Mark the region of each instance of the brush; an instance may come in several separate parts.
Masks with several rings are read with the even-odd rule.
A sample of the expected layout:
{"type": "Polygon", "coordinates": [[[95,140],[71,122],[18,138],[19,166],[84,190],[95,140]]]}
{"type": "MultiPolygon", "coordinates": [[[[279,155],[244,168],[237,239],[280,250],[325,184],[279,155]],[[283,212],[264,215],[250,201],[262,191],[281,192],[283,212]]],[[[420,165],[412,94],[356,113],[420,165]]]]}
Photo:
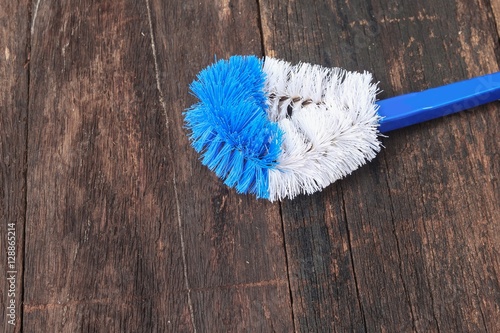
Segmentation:
{"type": "Polygon", "coordinates": [[[500,99],[500,72],[423,91],[377,101],[378,83],[374,83],[370,72],[353,72],[338,68],[328,68],[306,63],[293,64],[269,57],[263,59],[253,56],[233,56],[226,60],[220,60],[202,70],[190,86],[191,92],[199,101],[184,112],[185,123],[192,146],[201,156],[201,161],[230,187],[234,187],[240,193],[247,193],[273,201],[316,192],[351,173],[374,158],[382,147],[379,137],[387,132],[464,110],[500,99]]]}

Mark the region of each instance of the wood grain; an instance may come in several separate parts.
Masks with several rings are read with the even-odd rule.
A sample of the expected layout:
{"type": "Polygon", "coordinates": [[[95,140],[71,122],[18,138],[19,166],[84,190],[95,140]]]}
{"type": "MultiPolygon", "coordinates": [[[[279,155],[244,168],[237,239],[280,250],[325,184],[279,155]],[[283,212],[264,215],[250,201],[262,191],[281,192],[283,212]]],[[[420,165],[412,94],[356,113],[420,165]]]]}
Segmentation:
{"type": "Polygon", "coordinates": [[[0,293],[0,307],[1,311],[0,332],[20,332],[22,324],[23,268],[24,246],[24,229],[26,206],[26,151],[28,96],[29,22],[28,1],[21,1],[15,2],[1,0],[0,5],[0,69],[0,217],[0,270],[1,274],[0,293]]]}
{"type": "Polygon", "coordinates": [[[236,54],[261,54],[258,8],[256,2],[241,1],[204,2],[194,1],[172,2],[152,1],[151,10],[153,21],[154,40],[157,46],[158,70],[166,106],[164,112],[168,118],[168,139],[173,155],[180,207],[181,231],[185,237],[187,287],[192,298],[194,327],[200,332],[293,332],[292,316],[279,206],[247,196],[241,196],[230,190],[205,167],[201,165],[195,152],[189,145],[181,112],[195,102],[186,89],[199,70],[213,62],[215,56],[221,58],[236,54]]]}
{"type": "Polygon", "coordinates": [[[109,5],[90,2],[62,5],[46,1],[39,5],[32,48],[33,57],[31,87],[43,86],[31,95],[30,123],[28,193],[27,261],[25,327],[55,328],[62,331],[86,330],[129,331],[202,331],[251,329],[289,331],[292,324],[281,228],[280,224],[268,224],[269,220],[279,220],[279,210],[271,204],[231,195],[208,171],[200,167],[193,151],[189,149],[181,115],[189,99],[186,88],[194,76],[192,61],[212,62],[214,54],[207,53],[219,40],[235,47],[242,38],[248,51],[259,52],[260,42],[256,7],[245,4],[182,2],[173,6],[165,3],[122,1],[109,5]],[[187,41],[196,37],[201,58],[187,41]],[[207,28],[213,36],[202,43],[207,28]],[[251,39],[243,35],[245,31],[256,33],[251,39]],[[219,15],[220,23],[212,21],[212,15],[219,15]],[[49,40],[42,37],[47,33],[56,37],[49,40]],[[197,37],[190,34],[194,27],[199,33],[197,37]],[[237,28],[240,22],[246,22],[245,28],[237,28]],[[234,23],[233,16],[242,20],[234,23]]]}
{"type": "Polygon", "coordinates": [[[191,331],[192,327],[188,297],[184,287],[183,262],[177,219],[172,160],[166,158],[167,146],[164,139],[167,135],[163,115],[158,109],[159,97],[157,90],[146,3],[125,0],[109,2],[82,1],[78,2],[41,1],[37,7],[31,50],[30,96],[28,154],[28,195],[26,241],[24,320],[24,331],[92,332],[191,331]]]}
{"type": "MultiPolygon", "coordinates": [[[[296,327],[303,331],[364,331],[404,332],[409,331],[497,331],[499,310],[498,253],[500,218],[498,182],[499,120],[498,105],[494,104],[392,133],[384,140],[385,150],[371,163],[344,180],[315,195],[282,202],[282,207],[296,327]]],[[[300,60],[355,70],[370,70],[381,83],[384,97],[422,89],[498,70],[498,37],[488,1],[414,2],[403,5],[395,1],[340,2],[325,1],[315,7],[300,1],[281,2],[263,2],[263,28],[266,54],[296,61],[300,60]]]]}

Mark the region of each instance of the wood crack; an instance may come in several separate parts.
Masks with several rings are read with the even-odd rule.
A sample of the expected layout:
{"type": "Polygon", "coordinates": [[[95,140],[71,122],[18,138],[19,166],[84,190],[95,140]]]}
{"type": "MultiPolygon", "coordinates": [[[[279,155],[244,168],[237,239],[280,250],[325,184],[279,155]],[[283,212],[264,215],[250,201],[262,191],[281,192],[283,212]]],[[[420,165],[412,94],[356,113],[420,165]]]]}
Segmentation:
{"type": "Polygon", "coordinates": [[[258,27],[260,36],[261,44],[260,42],[261,49],[261,53],[264,58],[266,55],[265,40],[263,24],[264,24],[263,19],[262,11],[261,7],[260,0],[256,0],[257,7],[258,23],[258,27]]]}
{"type": "Polygon", "coordinates": [[[297,332],[295,321],[294,300],[291,281],[290,276],[290,270],[289,255],[287,249],[286,236],[285,232],[284,219],[282,209],[282,204],[283,203],[279,202],[279,212],[281,225],[283,244],[283,248],[285,260],[285,264],[286,274],[288,286],[289,297],[291,312],[291,316],[293,328],[293,332],[297,332]]]}
{"type": "Polygon", "coordinates": [[[168,156],[172,166],[172,177],[174,196],[176,211],[180,245],[181,245],[181,253],[183,265],[183,274],[185,287],[187,291],[187,297],[188,305],[193,332],[196,333],[197,331],[195,323],[193,304],[191,296],[191,288],[189,283],[187,266],[186,251],[186,246],[183,231],[183,224],[181,216],[179,199],[174,160],[172,154],[172,147],[170,137],[168,113],[160,80],[160,74],[157,56],[152,19],[151,10],[149,0],[146,0],[147,14],[149,28],[150,32],[152,55],[153,55],[155,71],[157,90],[159,95],[159,99],[164,115],[167,132],[167,136],[168,156]]]}
{"type": "Polygon", "coordinates": [[[368,333],[368,328],[367,324],[366,317],[360,293],[358,277],[357,277],[355,265],[354,260],[353,249],[351,239],[351,232],[349,226],[347,215],[345,198],[344,197],[344,192],[340,184],[341,191],[340,195],[342,202],[342,206],[343,216],[345,223],[347,236],[348,248],[351,264],[353,277],[358,304],[362,319],[363,323],[364,331],[368,333]]]}
{"type": "Polygon", "coordinates": [[[32,17],[31,30],[31,35],[35,34],[34,33],[34,29],[37,15],[39,7],[41,0],[37,0],[37,4],[36,2],[32,17]]]}
{"type": "MultiPolygon", "coordinates": [[[[399,271],[399,275],[404,293],[409,307],[412,322],[412,326],[413,330],[417,332],[419,330],[416,326],[416,320],[413,307],[409,293],[404,279],[403,272],[403,259],[401,255],[401,251],[399,239],[397,234],[396,229],[394,214],[394,201],[391,195],[390,185],[387,177],[385,177],[386,187],[387,185],[387,190],[388,200],[390,204],[390,211],[392,227],[392,232],[396,243],[396,247],[399,265],[398,264],[399,271]]],[[[386,159],[383,161],[387,163],[386,159]]]]}
{"type": "MultiPolygon", "coordinates": [[[[429,288],[429,296],[431,301],[432,311],[432,317],[436,325],[437,332],[441,333],[440,324],[436,314],[436,302],[434,296],[434,291],[429,277],[431,276],[426,268],[426,281],[429,288]]],[[[425,221],[422,223],[423,227],[423,232],[427,240],[430,236],[425,221]]],[[[421,195],[420,198],[422,207],[426,210],[425,201],[421,195]]],[[[436,257],[432,248],[430,251],[433,263],[436,257]]],[[[420,193],[424,192],[422,186],[419,187],[420,193]]],[[[417,177],[421,178],[420,172],[417,172],[417,177]]],[[[430,215],[430,213],[426,211],[426,215],[430,215]]],[[[387,166],[387,161],[385,158],[385,160],[387,166]]]]}

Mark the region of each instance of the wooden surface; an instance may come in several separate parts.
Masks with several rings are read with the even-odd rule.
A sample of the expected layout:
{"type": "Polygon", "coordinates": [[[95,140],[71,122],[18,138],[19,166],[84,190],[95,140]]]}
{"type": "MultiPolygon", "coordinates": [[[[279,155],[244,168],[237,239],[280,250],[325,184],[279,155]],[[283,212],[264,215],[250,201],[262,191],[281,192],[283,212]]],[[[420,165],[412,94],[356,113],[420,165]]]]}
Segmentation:
{"type": "Polygon", "coordinates": [[[1,330],[11,332],[500,332],[500,103],[495,103],[395,132],[382,140],[386,147],[374,161],[318,194],[272,203],[237,194],[201,165],[186,136],[181,112],[195,101],[187,89],[197,72],[215,59],[237,54],[256,54],[372,72],[383,90],[381,98],[418,90],[500,70],[500,6],[497,0],[442,0],[402,2],[394,0],[251,1],[235,0],[197,1],[124,0],[106,1],[0,0],[0,214],[1,330]],[[15,266],[9,266],[8,228],[15,229],[15,266]],[[8,305],[14,300],[15,325],[8,324],[8,305]],[[11,286],[9,271],[15,271],[11,286]]]}

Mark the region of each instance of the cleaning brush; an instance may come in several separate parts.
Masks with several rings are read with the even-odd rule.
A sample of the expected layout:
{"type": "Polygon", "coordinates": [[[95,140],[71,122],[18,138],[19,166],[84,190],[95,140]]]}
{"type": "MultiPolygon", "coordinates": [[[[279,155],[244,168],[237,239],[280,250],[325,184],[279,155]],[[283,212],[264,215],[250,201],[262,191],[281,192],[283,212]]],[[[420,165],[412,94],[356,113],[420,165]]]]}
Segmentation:
{"type": "Polygon", "coordinates": [[[201,71],[189,88],[199,101],[184,112],[185,122],[193,148],[201,155],[201,161],[228,185],[241,193],[249,193],[272,201],[295,197],[300,193],[311,194],[344,177],[374,158],[381,148],[379,137],[383,133],[460,111],[500,99],[500,72],[436,88],[377,101],[378,84],[373,82],[371,73],[365,72],[361,73],[303,63],[293,65],[288,62],[268,57],[261,59],[254,56],[233,56],[226,60],[220,60],[201,71]]]}

